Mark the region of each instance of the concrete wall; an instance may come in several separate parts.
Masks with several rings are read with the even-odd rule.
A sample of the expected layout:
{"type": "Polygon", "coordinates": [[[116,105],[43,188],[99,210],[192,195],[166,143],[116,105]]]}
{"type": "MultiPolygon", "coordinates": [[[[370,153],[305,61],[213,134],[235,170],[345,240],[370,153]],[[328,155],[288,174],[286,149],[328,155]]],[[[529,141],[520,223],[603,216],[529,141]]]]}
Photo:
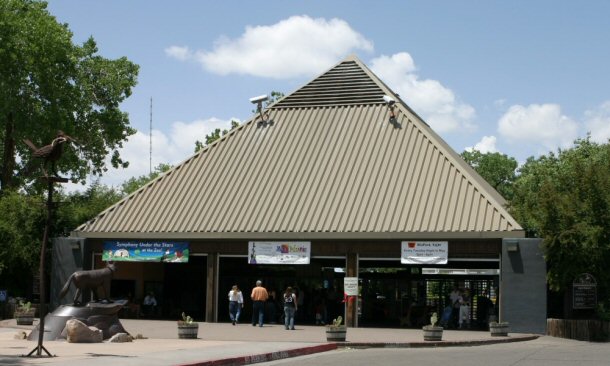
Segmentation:
{"type": "Polygon", "coordinates": [[[504,239],[502,245],[500,288],[500,321],[510,322],[510,332],[546,334],[546,298],[547,294],[546,275],[546,267],[541,247],[542,239],[504,239]]]}
{"type": "Polygon", "coordinates": [[[59,299],[59,292],[70,275],[76,271],[83,269],[85,248],[85,240],[73,238],[55,238],[53,241],[52,260],[50,284],[50,311],[56,309],[60,304],[71,303],[76,290],[76,288],[72,285],[69,292],[63,299],[59,299]]]}

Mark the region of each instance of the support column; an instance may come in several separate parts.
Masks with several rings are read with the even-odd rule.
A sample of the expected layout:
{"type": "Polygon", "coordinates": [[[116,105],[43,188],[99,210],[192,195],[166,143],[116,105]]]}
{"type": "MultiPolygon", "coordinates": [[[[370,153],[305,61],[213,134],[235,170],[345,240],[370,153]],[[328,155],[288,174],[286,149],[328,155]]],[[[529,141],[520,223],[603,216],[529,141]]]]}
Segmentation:
{"type": "MultiPolygon", "coordinates": [[[[357,297],[352,300],[348,300],[346,306],[346,319],[345,324],[349,327],[358,327],[358,319],[357,315],[358,301],[357,297]]],[[[348,253],[346,261],[346,277],[358,277],[359,268],[358,267],[358,253],[348,253]]]]}
{"type": "Polygon", "coordinates": [[[218,264],[218,253],[209,253],[207,257],[207,273],[206,296],[206,308],[205,315],[206,313],[205,322],[216,322],[217,306],[217,300],[218,264]]]}

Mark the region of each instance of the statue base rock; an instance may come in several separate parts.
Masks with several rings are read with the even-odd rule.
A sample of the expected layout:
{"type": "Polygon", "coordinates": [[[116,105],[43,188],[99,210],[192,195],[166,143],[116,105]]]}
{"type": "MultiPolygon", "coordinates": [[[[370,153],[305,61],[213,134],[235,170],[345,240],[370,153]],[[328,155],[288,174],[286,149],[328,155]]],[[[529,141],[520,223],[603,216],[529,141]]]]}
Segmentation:
{"type": "MultiPolygon", "coordinates": [[[[58,307],[55,311],[46,315],[45,319],[44,340],[51,340],[66,339],[67,335],[65,330],[67,321],[71,319],[77,319],[88,326],[94,326],[102,331],[104,341],[119,333],[127,333],[120,322],[118,317],[118,313],[127,302],[126,300],[118,300],[111,303],[89,302],[84,306],[62,305],[58,307]]],[[[28,340],[38,341],[38,326],[28,335],[28,340]]]]}

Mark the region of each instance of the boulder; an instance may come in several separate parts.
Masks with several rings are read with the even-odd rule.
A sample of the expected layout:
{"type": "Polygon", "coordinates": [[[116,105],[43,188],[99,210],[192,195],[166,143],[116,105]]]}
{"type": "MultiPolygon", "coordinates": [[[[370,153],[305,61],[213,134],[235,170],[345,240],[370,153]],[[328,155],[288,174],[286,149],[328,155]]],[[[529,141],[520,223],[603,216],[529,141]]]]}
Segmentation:
{"type": "Polygon", "coordinates": [[[133,341],[133,337],[130,335],[126,333],[118,333],[114,335],[109,339],[109,342],[118,343],[132,342],[133,341]]]}
{"type": "Polygon", "coordinates": [[[102,331],[94,327],[89,327],[81,321],[75,319],[71,319],[66,322],[66,327],[67,341],[71,343],[101,343],[103,340],[103,335],[102,331]]]}

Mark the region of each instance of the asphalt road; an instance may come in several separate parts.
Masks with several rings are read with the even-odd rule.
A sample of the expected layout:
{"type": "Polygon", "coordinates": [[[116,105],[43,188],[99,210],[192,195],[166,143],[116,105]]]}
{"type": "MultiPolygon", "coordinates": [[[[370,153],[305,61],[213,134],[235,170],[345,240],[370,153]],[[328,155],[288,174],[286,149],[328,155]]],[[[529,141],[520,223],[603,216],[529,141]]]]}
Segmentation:
{"type": "Polygon", "coordinates": [[[461,366],[545,366],[549,365],[558,366],[576,365],[581,366],[610,366],[610,343],[591,343],[544,336],[532,341],[498,344],[485,346],[467,347],[388,349],[343,349],[306,356],[264,363],[265,365],[304,364],[324,366],[349,365],[349,366],[392,365],[461,366]]]}

